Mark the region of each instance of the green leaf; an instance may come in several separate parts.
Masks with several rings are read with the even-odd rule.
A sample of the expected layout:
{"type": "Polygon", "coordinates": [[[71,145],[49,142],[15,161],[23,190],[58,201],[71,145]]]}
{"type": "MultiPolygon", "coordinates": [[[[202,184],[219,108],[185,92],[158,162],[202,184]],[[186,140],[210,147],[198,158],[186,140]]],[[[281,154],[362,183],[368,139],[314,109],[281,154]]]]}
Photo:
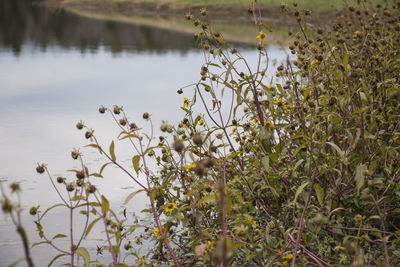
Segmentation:
{"type": "Polygon", "coordinates": [[[112,141],[110,145],[109,152],[110,150],[110,155],[112,159],[112,161],[114,161],[115,163],[116,159],[114,148],[115,148],[114,145],[114,141],[112,141]]]}
{"type": "Polygon", "coordinates": [[[325,142],[334,148],[341,157],[344,157],[344,153],[337,145],[332,142],[325,142]]]}
{"type": "Polygon", "coordinates": [[[48,241],[40,241],[42,242],[37,242],[32,244],[32,247],[34,247],[41,244],[50,244],[50,242],[48,241]]]}
{"type": "Polygon", "coordinates": [[[138,190],[129,194],[126,198],[124,202],[125,205],[137,194],[143,191],[145,191],[145,189],[142,189],[138,190]]]}
{"type": "Polygon", "coordinates": [[[349,54],[345,54],[343,57],[343,65],[346,70],[348,69],[348,66],[347,68],[349,59],[349,54]]]}
{"type": "Polygon", "coordinates": [[[269,172],[270,165],[269,164],[269,157],[263,157],[262,160],[262,165],[265,171],[268,172],[269,172]]]}
{"type": "Polygon", "coordinates": [[[66,235],[62,234],[58,234],[56,235],[51,239],[53,240],[59,238],[68,237],[66,235]]]}
{"type": "Polygon", "coordinates": [[[103,218],[101,217],[99,217],[97,218],[91,222],[88,226],[88,227],[84,236],[86,239],[86,237],[89,233],[95,224],[101,219],[103,218]]]}
{"type": "Polygon", "coordinates": [[[359,194],[359,190],[364,186],[365,180],[365,173],[368,169],[366,165],[364,164],[359,164],[356,169],[356,173],[355,178],[357,191],[359,194]]]}
{"type": "Polygon", "coordinates": [[[215,201],[215,195],[213,194],[209,194],[211,195],[208,195],[201,199],[197,202],[197,205],[200,205],[205,202],[211,202],[215,201]]]}
{"type": "Polygon", "coordinates": [[[140,156],[138,155],[134,156],[132,159],[132,163],[135,170],[138,175],[139,173],[139,168],[140,156]]]}
{"type": "Polygon", "coordinates": [[[101,147],[96,144],[91,144],[84,146],[87,147],[92,147],[98,149],[99,153],[102,154],[102,152],[101,147]]]}
{"type": "Polygon", "coordinates": [[[272,32],[272,29],[270,24],[266,22],[262,22],[261,25],[265,27],[265,29],[266,29],[270,32],[272,32]]]}
{"type": "Polygon", "coordinates": [[[108,213],[109,209],[109,202],[104,196],[103,194],[101,197],[102,201],[101,202],[101,208],[103,216],[104,216],[108,213]]]}
{"type": "Polygon", "coordinates": [[[304,189],[309,183],[310,182],[306,182],[304,183],[296,190],[295,197],[293,201],[293,203],[296,203],[297,199],[299,195],[300,194],[301,194],[304,189]]]}
{"type": "Polygon", "coordinates": [[[79,256],[83,257],[85,265],[85,267],[89,267],[90,266],[89,264],[90,260],[90,256],[86,248],[80,247],[76,250],[76,252],[79,256]]]}
{"type": "Polygon", "coordinates": [[[64,256],[68,256],[65,254],[59,254],[57,255],[49,262],[48,267],[49,267],[59,258],[64,256]]]}
{"type": "Polygon", "coordinates": [[[229,194],[226,194],[226,201],[225,205],[226,215],[227,219],[229,217],[231,212],[232,202],[231,198],[229,194]]]}
{"type": "Polygon", "coordinates": [[[313,186],[315,191],[317,195],[317,199],[318,199],[320,205],[323,206],[324,200],[324,189],[318,184],[314,184],[313,186]]]}

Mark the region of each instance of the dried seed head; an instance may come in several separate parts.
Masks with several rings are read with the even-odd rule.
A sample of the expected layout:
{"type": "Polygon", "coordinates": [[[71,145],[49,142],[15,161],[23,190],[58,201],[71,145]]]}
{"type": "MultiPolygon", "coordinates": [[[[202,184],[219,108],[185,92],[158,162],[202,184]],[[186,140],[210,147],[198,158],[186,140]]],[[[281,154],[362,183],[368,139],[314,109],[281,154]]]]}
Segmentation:
{"type": "Polygon", "coordinates": [[[116,114],[116,115],[120,114],[120,113],[122,109],[122,107],[118,107],[117,105],[114,105],[113,110],[114,114],[116,114]]]}
{"type": "Polygon", "coordinates": [[[121,118],[119,121],[119,123],[123,126],[125,126],[127,122],[125,118],[121,118]]]}
{"type": "Polygon", "coordinates": [[[31,207],[29,212],[31,216],[32,215],[36,215],[38,211],[38,207],[32,206],[34,207],[31,207]]]}
{"type": "Polygon", "coordinates": [[[7,214],[11,212],[13,208],[13,206],[11,202],[8,198],[6,198],[2,201],[1,205],[2,203],[2,211],[5,213],[3,214],[7,214]]]}
{"type": "Polygon", "coordinates": [[[40,174],[44,173],[45,171],[45,166],[43,163],[42,165],[38,165],[36,168],[36,171],[40,174]]]}
{"type": "Polygon", "coordinates": [[[73,184],[71,183],[70,183],[66,185],[66,190],[69,192],[73,191],[75,188],[73,184]]]}
{"type": "Polygon", "coordinates": [[[99,113],[104,114],[106,110],[107,109],[103,106],[102,105],[99,109],[99,113]]]}
{"type": "Polygon", "coordinates": [[[172,145],[173,148],[176,152],[181,153],[184,149],[185,148],[184,144],[182,140],[175,136],[174,137],[174,141],[172,145]]]}
{"type": "Polygon", "coordinates": [[[96,191],[96,187],[94,185],[90,185],[88,189],[89,194],[90,193],[94,193],[96,191]]]}
{"type": "Polygon", "coordinates": [[[84,125],[82,121],[78,122],[76,125],[77,129],[81,130],[82,128],[83,130],[84,125]]]}
{"type": "Polygon", "coordinates": [[[88,139],[92,137],[93,135],[93,130],[90,130],[85,133],[85,138],[88,139]]]}
{"type": "Polygon", "coordinates": [[[64,182],[66,179],[62,177],[57,177],[57,182],[60,183],[64,183],[64,182]]]}
{"type": "Polygon", "coordinates": [[[76,160],[80,155],[80,154],[79,150],[75,149],[71,152],[71,157],[76,160]]]}
{"type": "Polygon", "coordinates": [[[197,133],[193,135],[192,139],[195,145],[200,146],[203,144],[203,138],[201,134],[197,133]]]}
{"type": "Polygon", "coordinates": [[[84,179],[85,178],[85,174],[84,170],[80,170],[82,171],[78,171],[76,174],[76,177],[79,179],[84,179]]]}
{"type": "Polygon", "coordinates": [[[144,118],[142,119],[147,119],[145,120],[149,119],[150,116],[149,113],[145,112],[142,117],[144,118]]]}

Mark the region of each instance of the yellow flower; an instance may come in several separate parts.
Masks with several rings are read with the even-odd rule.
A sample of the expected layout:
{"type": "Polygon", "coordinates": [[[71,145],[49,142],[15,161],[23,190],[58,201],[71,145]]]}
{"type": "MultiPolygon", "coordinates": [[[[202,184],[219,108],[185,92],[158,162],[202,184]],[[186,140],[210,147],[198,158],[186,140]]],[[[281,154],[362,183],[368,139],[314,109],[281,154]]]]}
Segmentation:
{"type": "Polygon", "coordinates": [[[328,57],[331,58],[332,54],[332,52],[329,52],[328,57]]]}
{"type": "Polygon", "coordinates": [[[279,244],[278,244],[274,246],[274,249],[279,252],[282,251],[282,246],[279,244]]]}
{"type": "Polygon", "coordinates": [[[266,34],[261,31],[260,31],[258,36],[256,38],[260,40],[260,42],[263,42],[265,40],[266,36],[266,34]]]}
{"type": "Polygon", "coordinates": [[[214,247],[213,246],[211,241],[208,241],[209,249],[211,251],[212,251],[214,247]]]}
{"type": "Polygon", "coordinates": [[[195,164],[191,163],[186,167],[186,172],[190,172],[195,166],[195,164]]]}
{"type": "Polygon", "coordinates": [[[283,105],[282,99],[281,98],[277,98],[274,102],[274,104],[278,104],[276,105],[281,106],[283,105]]]}
{"type": "Polygon", "coordinates": [[[360,35],[362,33],[360,31],[356,31],[355,30],[354,35],[360,35]]]}
{"type": "Polygon", "coordinates": [[[255,226],[258,226],[257,222],[254,220],[249,216],[247,216],[247,218],[250,223],[255,226]]]}
{"type": "Polygon", "coordinates": [[[271,121],[264,120],[264,125],[268,126],[269,131],[270,130],[276,127],[275,126],[275,125],[270,122],[271,121]]]}
{"type": "Polygon", "coordinates": [[[283,261],[282,264],[284,266],[288,266],[288,264],[293,258],[293,254],[289,253],[285,255],[281,255],[283,256],[281,257],[283,261]]]}
{"type": "Polygon", "coordinates": [[[162,236],[161,235],[158,227],[157,226],[153,232],[154,236],[158,239],[162,236]]]}
{"type": "Polygon", "coordinates": [[[268,88],[269,90],[273,90],[275,88],[271,85],[269,85],[268,88]]]}
{"type": "Polygon", "coordinates": [[[177,207],[177,203],[167,203],[165,206],[165,211],[164,209],[165,214],[172,213],[173,210],[177,207]]]}
{"type": "Polygon", "coordinates": [[[198,121],[198,125],[201,126],[204,124],[204,119],[203,121],[202,119],[198,121]]]}
{"type": "Polygon", "coordinates": [[[254,125],[256,125],[260,122],[259,121],[258,119],[254,119],[253,121],[254,125]]]}
{"type": "Polygon", "coordinates": [[[184,102],[183,107],[184,109],[188,104],[189,106],[190,100],[188,98],[184,98],[184,102]]]}
{"type": "Polygon", "coordinates": [[[232,130],[231,134],[232,132],[233,134],[236,130],[236,127],[233,127],[232,130]]]}

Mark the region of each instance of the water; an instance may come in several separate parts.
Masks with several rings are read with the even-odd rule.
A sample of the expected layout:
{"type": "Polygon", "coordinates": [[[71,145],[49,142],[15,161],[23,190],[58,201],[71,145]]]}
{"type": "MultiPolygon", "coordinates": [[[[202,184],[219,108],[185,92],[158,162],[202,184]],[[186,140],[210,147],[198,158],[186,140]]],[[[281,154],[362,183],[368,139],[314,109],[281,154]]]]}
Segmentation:
{"type": "MultiPolygon", "coordinates": [[[[150,112],[157,129],[163,119],[175,124],[183,114],[179,109],[185,96],[176,94],[177,89],[198,80],[200,68],[204,58],[202,52],[197,49],[190,35],[143,26],[83,18],[58,10],[48,10],[38,2],[23,0],[0,0],[0,120],[0,179],[10,182],[20,181],[23,189],[22,202],[25,208],[23,219],[31,243],[39,241],[32,220],[28,214],[29,207],[33,205],[49,206],[59,200],[51,186],[48,178],[35,172],[36,163],[46,163],[55,177],[59,175],[74,177],[67,169],[80,167],[70,156],[71,150],[88,144],[83,132],[77,130],[74,125],[81,119],[92,128],[106,146],[117,136],[118,130],[110,117],[98,114],[97,110],[100,105],[111,106],[115,104],[124,106],[129,118],[148,129],[141,117],[143,112],[150,112]]],[[[131,180],[115,168],[110,167],[105,173],[106,178],[95,181],[102,193],[107,196],[117,211],[122,209],[121,204],[127,195],[136,189],[131,180]]],[[[0,266],[6,266],[23,255],[20,239],[15,233],[11,220],[0,214],[0,266]]],[[[46,221],[45,229],[49,229],[48,235],[58,233],[60,229],[67,230],[66,214],[60,210],[56,210],[46,221]]],[[[35,262],[38,266],[45,265],[56,252],[46,246],[40,246],[33,249],[35,262]]],[[[103,161],[96,151],[87,148],[82,150],[89,168],[95,170],[103,161]]],[[[146,204],[145,195],[139,196],[127,207],[129,214],[140,211],[146,204]]],[[[133,153],[121,143],[116,143],[116,150],[128,164],[133,153]]],[[[92,234],[87,243],[93,255],[102,233],[92,234]]],[[[272,59],[283,60],[287,53],[276,47],[269,47],[272,59]]],[[[256,51],[244,49],[243,54],[255,63],[257,56],[256,51]]],[[[66,248],[69,243],[59,243],[66,248]]],[[[104,256],[106,262],[110,259],[104,256]]]]}

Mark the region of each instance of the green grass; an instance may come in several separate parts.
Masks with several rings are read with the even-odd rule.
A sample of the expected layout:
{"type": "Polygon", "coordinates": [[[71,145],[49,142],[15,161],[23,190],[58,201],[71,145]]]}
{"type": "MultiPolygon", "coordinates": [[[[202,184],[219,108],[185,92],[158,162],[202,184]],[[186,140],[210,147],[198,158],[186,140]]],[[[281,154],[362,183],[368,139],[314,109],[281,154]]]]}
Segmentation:
{"type": "MultiPolygon", "coordinates": [[[[297,2],[299,8],[305,9],[309,9],[315,11],[328,10],[333,8],[335,9],[340,8],[344,6],[344,0],[259,0],[257,1],[260,5],[267,6],[279,6],[282,4],[291,5],[292,7],[293,2],[297,2]]],[[[189,5],[229,5],[248,6],[252,2],[249,0],[127,0],[130,1],[147,3],[145,2],[169,3],[173,3],[189,5]]],[[[385,0],[371,0],[372,4],[385,4],[385,0]]],[[[356,0],[349,0],[348,3],[356,3],[356,0]]],[[[122,1],[120,0],[111,0],[114,1],[122,1]]]]}

